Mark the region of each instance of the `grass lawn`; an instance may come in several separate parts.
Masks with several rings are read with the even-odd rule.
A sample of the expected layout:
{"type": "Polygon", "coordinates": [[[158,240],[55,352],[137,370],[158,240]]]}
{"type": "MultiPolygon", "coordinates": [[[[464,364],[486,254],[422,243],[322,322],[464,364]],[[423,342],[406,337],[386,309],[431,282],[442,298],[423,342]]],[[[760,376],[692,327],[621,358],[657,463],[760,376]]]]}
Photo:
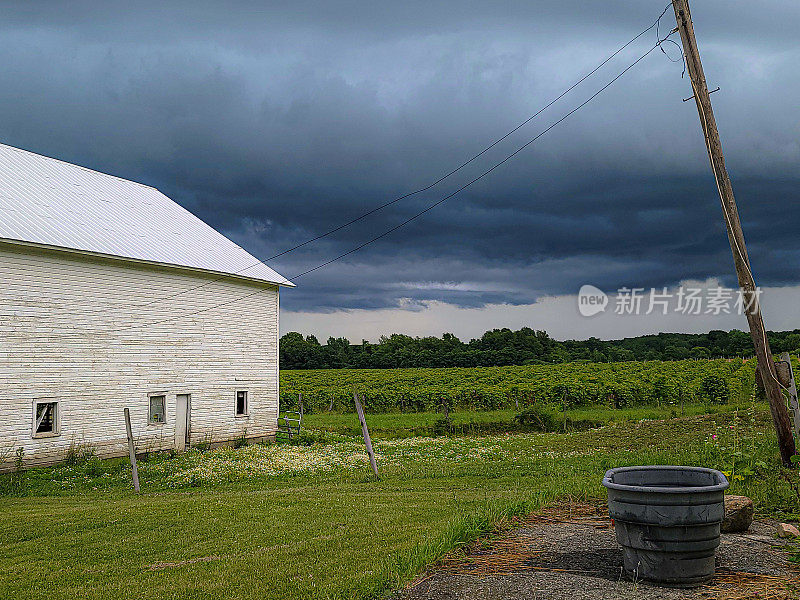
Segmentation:
{"type": "Polygon", "coordinates": [[[426,564],[491,527],[493,521],[525,512],[556,498],[584,499],[603,496],[599,477],[610,466],[656,463],[699,464],[734,471],[732,492],[753,496],[759,512],[784,516],[799,513],[798,500],[788,484],[779,479],[776,445],[767,412],[760,405],[750,413],[724,410],[718,414],[663,421],[625,422],[583,432],[375,440],[383,479],[373,482],[359,441],[329,434],[329,442],[305,446],[272,445],[189,453],[175,458],[154,457],[141,465],[143,494],[137,497],[128,489],[128,472],[122,461],[95,462],[28,471],[19,490],[7,484],[0,502],[0,598],[29,599],[359,598],[378,597],[410,580],[426,564]]]}
{"type": "MultiPolygon", "coordinates": [[[[745,411],[751,407],[749,402],[724,405],[688,404],[684,406],[670,404],[617,409],[599,406],[574,408],[561,412],[556,410],[558,417],[565,419],[567,430],[584,429],[605,424],[645,420],[666,419],[683,416],[694,416],[718,412],[745,411]]],[[[437,412],[410,412],[406,413],[377,413],[367,416],[371,437],[384,438],[409,437],[420,435],[431,435],[434,431],[434,425],[444,414],[437,412]]],[[[480,411],[458,411],[450,413],[452,424],[458,429],[473,433],[491,433],[512,432],[519,429],[513,418],[520,412],[512,409],[480,411]]],[[[345,435],[361,436],[361,428],[356,413],[320,412],[303,415],[304,426],[312,429],[339,433],[345,435]]]]}

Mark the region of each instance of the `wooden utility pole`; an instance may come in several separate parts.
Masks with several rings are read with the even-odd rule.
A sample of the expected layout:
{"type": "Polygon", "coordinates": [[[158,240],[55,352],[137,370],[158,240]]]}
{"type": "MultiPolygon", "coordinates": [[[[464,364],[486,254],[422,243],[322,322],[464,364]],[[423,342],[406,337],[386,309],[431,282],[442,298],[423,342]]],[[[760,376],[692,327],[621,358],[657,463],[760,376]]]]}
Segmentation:
{"type": "Polygon", "coordinates": [[[739,284],[742,291],[744,308],[755,350],[758,365],[763,381],[777,435],[781,459],[785,466],[791,466],[791,457],[796,454],[786,402],[778,380],[761,313],[755,284],[750,265],[730,179],[726,169],[719,135],[715,121],[709,94],[694,34],[688,0],[672,0],[678,28],[681,37],[687,68],[705,139],[709,158],[718,189],[739,284]]]}

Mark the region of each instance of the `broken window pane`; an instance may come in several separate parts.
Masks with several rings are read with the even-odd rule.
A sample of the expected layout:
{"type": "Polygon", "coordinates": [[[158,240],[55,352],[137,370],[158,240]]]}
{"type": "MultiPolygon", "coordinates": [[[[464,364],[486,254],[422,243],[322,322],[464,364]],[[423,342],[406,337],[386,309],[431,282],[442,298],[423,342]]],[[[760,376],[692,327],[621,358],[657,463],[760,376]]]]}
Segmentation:
{"type": "Polygon", "coordinates": [[[35,434],[55,433],[56,419],[57,403],[53,402],[42,402],[36,404],[36,415],[35,434]]]}

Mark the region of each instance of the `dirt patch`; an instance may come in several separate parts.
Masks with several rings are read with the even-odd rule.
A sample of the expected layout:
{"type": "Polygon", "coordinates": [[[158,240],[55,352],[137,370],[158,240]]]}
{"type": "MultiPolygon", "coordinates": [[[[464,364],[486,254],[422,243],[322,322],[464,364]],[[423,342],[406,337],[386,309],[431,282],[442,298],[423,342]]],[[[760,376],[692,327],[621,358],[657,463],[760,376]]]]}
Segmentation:
{"type": "Polygon", "coordinates": [[[558,600],[652,599],[726,599],[797,600],[800,596],[800,573],[788,562],[788,554],[779,548],[784,543],[773,536],[774,524],[755,521],[748,532],[741,534],[724,534],[717,552],[717,575],[711,584],[692,590],[664,588],[630,580],[624,573],[622,557],[605,504],[563,504],[542,510],[512,524],[510,528],[492,539],[478,541],[466,548],[450,554],[422,577],[396,596],[403,600],[558,600]]]}

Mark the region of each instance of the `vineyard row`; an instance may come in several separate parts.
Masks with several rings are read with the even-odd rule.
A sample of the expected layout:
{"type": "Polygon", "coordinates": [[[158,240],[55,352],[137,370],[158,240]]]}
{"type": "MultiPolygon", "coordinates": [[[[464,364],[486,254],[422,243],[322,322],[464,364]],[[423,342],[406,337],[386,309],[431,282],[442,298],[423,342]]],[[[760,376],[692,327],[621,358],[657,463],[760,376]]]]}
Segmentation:
{"type": "Polygon", "coordinates": [[[725,403],[749,397],[753,390],[755,362],[738,359],[715,360],[653,361],[616,363],[571,363],[548,365],[460,368],[298,370],[281,372],[281,410],[297,409],[298,396],[302,394],[304,410],[308,412],[331,410],[346,412],[353,411],[353,394],[355,390],[363,397],[366,410],[373,412],[412,412],[438,410],[446,403],[453,409],[492,410],[502,408],[524,408],[534,405],[555,405],[566,408],[597,405],[617,407],[689,403],[725,403]]]}

